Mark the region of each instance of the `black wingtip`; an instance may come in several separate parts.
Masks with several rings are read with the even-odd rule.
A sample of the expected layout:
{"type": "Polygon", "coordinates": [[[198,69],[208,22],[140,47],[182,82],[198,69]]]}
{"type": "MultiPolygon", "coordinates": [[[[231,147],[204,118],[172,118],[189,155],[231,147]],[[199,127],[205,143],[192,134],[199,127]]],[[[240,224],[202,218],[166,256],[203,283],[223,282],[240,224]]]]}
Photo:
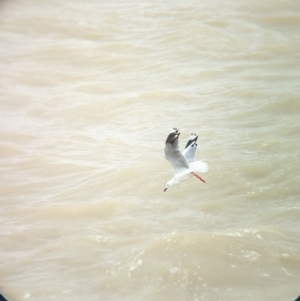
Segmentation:
{"type": "Polygon", "coordinates": [[[190,146],[191,144],[195,142],[196,144],[198,137],[198,135],[193,133],[192,133],[185,147],[186,148],[190,146]]]}
{"type": "Polygon", "coordinates": [[[1,293],[0,295],[0,301],[8,301],[8,299],[6,299],[1,293]]]}
{"type": "Polygon", "coordinates": [[[168,136],[165,143],[168,144],[166,143],[170,143],[172,145],[177,141],[180,134],[179,130],[177,128],[173,128],[173,130],[168,136]]]}

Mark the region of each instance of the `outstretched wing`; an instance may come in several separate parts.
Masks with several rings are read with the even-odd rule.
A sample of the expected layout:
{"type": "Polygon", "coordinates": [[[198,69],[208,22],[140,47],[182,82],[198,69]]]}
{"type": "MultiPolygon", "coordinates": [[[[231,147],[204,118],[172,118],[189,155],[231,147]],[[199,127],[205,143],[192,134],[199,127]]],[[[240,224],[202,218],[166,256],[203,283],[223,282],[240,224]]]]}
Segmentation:
{"type": "Polygon", "coordinates": [[[180,134],[181,133],[177,130],[179,129],[174,128],[168,136],[166,140],[164,151],[165,158],[173,165],[176,174],[177,173],[181,172],[184,170],[189,169],[189,165],[185,157],[183,156],[179,150],[178,143],[178,138],[180,134]]]}
{"type": "Polygon", "coordinates": [[[198,137],[197,135],[192,133],[189,139],[183,152],[183,155],[186,159],[188,163],[189,164],[195,161],[195,155],[197,148],[197,141],[198,137]]]}

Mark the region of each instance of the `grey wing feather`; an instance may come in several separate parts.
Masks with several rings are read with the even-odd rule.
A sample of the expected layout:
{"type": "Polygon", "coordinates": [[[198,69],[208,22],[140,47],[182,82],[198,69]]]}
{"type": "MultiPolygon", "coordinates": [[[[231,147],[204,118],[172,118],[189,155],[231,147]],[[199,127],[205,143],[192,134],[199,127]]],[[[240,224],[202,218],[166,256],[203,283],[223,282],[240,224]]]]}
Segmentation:
{"type": "Polygon", "coordinates": [[[195,161],[195,155],[197,148],[197,143],[198,136],[195,134],[191,134],[190,138],[189,139],[183,152],[183,156],[184,156],[189,164],[195,161]]]}
{"type": "Polygon", "coordinates": [[[183,152],[183,155],[189,164],[195,161],[195,155],[197,148],[197,144],[194,142],[188,146],[183,152]]]}
{"type": "Polygon", "coordinates": [[[172,132],[167,136],[164,152],[165,158],[173,165],[175,172],[176,173],[180,172],[186,169],[189,169],[189,165],[186,159],[181,153],[179,150],[178,143],[178,138],[180,134],[178,130],[175,127],[172,132]]]}

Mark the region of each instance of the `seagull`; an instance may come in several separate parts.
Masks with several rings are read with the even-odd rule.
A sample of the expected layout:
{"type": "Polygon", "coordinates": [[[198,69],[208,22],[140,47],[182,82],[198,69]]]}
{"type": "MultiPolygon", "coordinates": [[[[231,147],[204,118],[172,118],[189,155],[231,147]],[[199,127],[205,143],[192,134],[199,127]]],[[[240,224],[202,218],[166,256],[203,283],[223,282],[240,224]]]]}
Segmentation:
{"type": "Polygon", "coordinates": [[[208,166],[205,162],[201,161],[195,161],[195,155],[197,148],[197,142],[198,136],[192,133],[184,149],[183,153],[179,152],[178,140],[180,133],[177,128],[174,128],[168,136],[165,143],[164,154],[165,157],[172,165],[174,167],[175,173],[172,179],[167,182],[164,192],[170,187],[175,185],[193,176],[197,177],[202,182],[206,183],[204,179],[195,172],[205,172],[208,170],[208,166]]]}

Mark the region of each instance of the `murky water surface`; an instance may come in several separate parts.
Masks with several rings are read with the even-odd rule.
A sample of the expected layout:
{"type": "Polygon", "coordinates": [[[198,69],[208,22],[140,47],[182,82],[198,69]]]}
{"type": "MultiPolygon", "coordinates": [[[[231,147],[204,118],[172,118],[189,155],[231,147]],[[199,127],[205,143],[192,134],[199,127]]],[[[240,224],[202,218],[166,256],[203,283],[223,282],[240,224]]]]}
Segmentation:
{"type": "Polygon", "coordinates": [[[300,263],[300,173],[300,84],[300,5],[298,1],[206,1],[101,1],[11,0],[0,3],[0,62],[1,68],[0,99],[0,238],[0,291],[11,300],[146,300],[151,301],[242,300],[293,300],[299,295],[300,263]],[[172,166],[163,157],[164,142],[173,126],[181,129],[180,145],[182,149],[191,132],[199,134],[197,158],[209,163],[209,171],[202,175],[207,184],[191,179],[164,192],[165,183],[173,176],[172,166]]]}

